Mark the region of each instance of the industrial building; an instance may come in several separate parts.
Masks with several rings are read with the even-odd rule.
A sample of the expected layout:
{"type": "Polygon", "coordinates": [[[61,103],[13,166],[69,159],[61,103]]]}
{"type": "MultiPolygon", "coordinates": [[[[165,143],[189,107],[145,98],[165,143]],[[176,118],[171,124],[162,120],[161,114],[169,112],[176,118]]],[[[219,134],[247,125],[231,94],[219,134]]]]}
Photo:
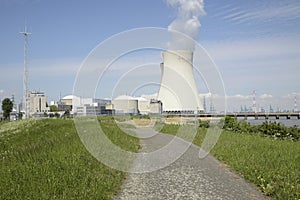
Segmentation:
{"type": "Polygon", "coordinates": [[[47,102],[47,97],[43,92],[35,90],[34,90],[29,93],[29,116],[32,117],[38,117],[44,115],[44,113],[49,112],[50,110],[50,109],[47,102]]]}
{"type": "Polygon", "coordinates": [[[73,102],[78,102],[80,98],[74,95],[68,95],[64,97],[59,101],[62,103],[66,105],[71,106],[73,105],[73,102]]]}
{"type": "Polygon", "coordinates": [[[122,95],[117,97],[112,100],[106,99],[88,98],[84,98],[73,95],[68,95],[63,97],[58,104],[65,106],[71,106],[71,114],[74,114],[76,116],[89,116],[112,115],[137,115],[158,114],[162,114],[162,105],[161,101],[151,99],[149,100],[145,98],[139,97],[133,97],[126,95],[122,95]]]}
{"type": "Polygon", "coordinates": [[[139,114],[144,115],[145,115],[149,114],[150,108],[150,100],[147,99],[142,97],[138,97],[136,98],[138,101],[138,106],[139,114]]]}
{"type": "Polygon", "coordinates": [[[111,100],[104,99],[90,98],[81,98],[73,95],[69,95],[69,96],[64,97],[61,101],[67,105],[71,104],[73,109],[72,110],[73,114],[77,116],[91,116],[108,115],[112,115],[113,113],[113,111],[105,108],[107,105],[111,104],[111,100]]]}
{"type": "Polygon", "coordinates": [[[162,109],[163,106],[161,101],[153,99],[151,99],[150,102],[149,106],[149,110],[148,114],[162,114],[163,110],[162,109]]]}
{"type": "Polygon", "coordinates": [[[184,50],[171,50],[162,53],[163,61],[161,64],[161,82],[158,95],[158,100],[162,101],[163,109],[163,113],[170,114],[192,114],[196,113],[203,112],[203,106],[200,101],[196,84],[194,77],[193,68],[193,52],[184,50]]]}
{"type": "Polygon", "coordinates": [[[137,115],[139,114],[138,103],[138,99],[135,98],[130,96],[124,95],[122,95],[112,100],[112,107],[115,111],[115,114],[118,115],[137,115]]]}
{"type": "Polygon", "coordinates": [[[141,97],[133,97],[126,95],[122,95],[112,100],[111,110],[112,109],[115,111],[115,115],[140,115],[157,114],[161,114],[162,112],[162,105],[161,101],[155,100],[153,99],[149,100],[145,98],[141,97]]]}

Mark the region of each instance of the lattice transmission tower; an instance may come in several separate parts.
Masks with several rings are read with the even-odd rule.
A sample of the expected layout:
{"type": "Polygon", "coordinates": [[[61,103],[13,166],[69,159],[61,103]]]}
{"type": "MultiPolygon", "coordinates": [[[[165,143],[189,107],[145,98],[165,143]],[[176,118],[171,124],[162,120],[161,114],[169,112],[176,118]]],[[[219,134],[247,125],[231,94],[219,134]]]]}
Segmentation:
{"type": "Polygon", "coordinates": [[[28,46],[28,35],[31,35],[32,33],[27,32],[27,26],[25,25],[24,31],[19,33],[24,35],[24,67],[23,84],[23,109],[25,113],[25,118],[29,118],[29,97],[28,80],[28,73],[27,58],[28,52],[27,54],[28,46]]]}

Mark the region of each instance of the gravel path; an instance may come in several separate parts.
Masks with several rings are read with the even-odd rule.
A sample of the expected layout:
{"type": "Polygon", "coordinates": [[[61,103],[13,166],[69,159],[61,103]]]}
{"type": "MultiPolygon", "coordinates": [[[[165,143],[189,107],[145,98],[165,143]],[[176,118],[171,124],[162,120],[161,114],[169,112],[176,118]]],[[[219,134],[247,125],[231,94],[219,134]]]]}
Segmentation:
{"type": "MultiPolygon", "coordinates": [[[[122,186],[120,194],[116,198],[117,200],[124,199],[132,200],[155,199],[198,199],[209,200],[226,199],[230,200],[255,199],[266,199],[252,184],[246,182],[243,178],[228,170],[227,166],[221,163],[211,156],[207,156],[205,159],[199,159],[199,147],[192,145],[177,161],[162,169],[148,173],[140,173],[138,174],[130,173],[122,186]]],[[[164,134],[155,134],[152,130],[146,129],[137,129],[136,131],[139,135],[143,136],[141,140],[141,152],[151,152],[156,150],[169,143],[175,137],[164,134]],[[152,136],[148,138],[145,138],[146,135],[152,136]]],[[[136,167],[139,163],[134,162],[132,167],[136,167]]]]}

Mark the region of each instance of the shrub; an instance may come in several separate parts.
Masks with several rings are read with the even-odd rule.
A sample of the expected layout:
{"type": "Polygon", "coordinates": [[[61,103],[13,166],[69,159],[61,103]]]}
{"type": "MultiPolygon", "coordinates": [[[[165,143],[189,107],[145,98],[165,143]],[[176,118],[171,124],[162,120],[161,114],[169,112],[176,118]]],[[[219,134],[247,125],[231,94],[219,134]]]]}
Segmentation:
{"type": "Polygon", "coordinates": [[[266,136],[278,139],[300,140],[300,129],[295,126],[291,127],[287,127],[280,123],[276,122],[270,122],[266,121],[264,122],[260,125],[251,125],[245,121],[238,122],[236,118],[231,118],[233,117],[226,116],[224,120],[224,122],[223,129],[235,132],[236,133],[260,133],[266,136]]]}
{"type": "Polygon", "coordinates": [[[203,120],[199,119],[199,127],[202,128],[209,128],[210,126],[210,121],[206,120],[203,120]]]}

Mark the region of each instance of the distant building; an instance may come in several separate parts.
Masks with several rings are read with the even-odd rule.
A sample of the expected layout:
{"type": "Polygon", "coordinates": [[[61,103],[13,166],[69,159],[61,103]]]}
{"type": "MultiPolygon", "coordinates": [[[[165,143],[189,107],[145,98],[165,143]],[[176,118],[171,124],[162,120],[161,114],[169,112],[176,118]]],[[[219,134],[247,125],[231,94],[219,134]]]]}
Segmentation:
{"type": "Polygon", "coordinates": [[[115,110],[115,114],[118,115],[135,115],[139,114],[138,104],[138,100],[135,98],[130,96],[124,95],[122,95],[112,100],[113,108],[115,110]]]}
{"type": "Polygon", "coordinates": [[[138,106],[139,114],[143,115],[147,115],[150,111],[150,100],[147,99],[142,97],[136,97],[138,98],[134,98],[138,101],[138,106]]]}
{"type": "Polygon", "coordinates": [[[65,106],[72,105],[72,113],[76,116],[89,116],[112,115],[136,115],[143,114],[141,115],[154,114],[162,114],[162,102],[155,100],[149,100],[145,98],[139,97],[133,97],[125,95],[118,96],[118,97],[112,100],[105,99],[89,98],[83,98],[72,95],[69,95],[61,99],[61,104],[65,106]]]}
{"type": "Polygon", "coordinates": [[[112,100],[112,104],[111,107],[115,112],[116,115],[135,115],[142,114],[140,115],[157,114],[161,114],[162,112],[162,102],[154,99],[149,100],[145,98],[141,97],[133,97],[125,95],[122,95],[112,100]]]}
{"type": "Polygon", "coordinates": [[[74,97],[73,95],[73,101],[72,99],[73,107],[73,113],[77,116],[91,116],[108,115],[112,115],[113,113],[113,111],[105,108],[107,105],[111,104],[111,100],[102,99],[92,98],[84,98],[74,97]]]}
{"type": "Polygon", "coordinates": [[[45,113],[50,111],[50,108],[48,107],[47,98],[43,92],[34,90],[35,91],[31,91],[29,95],[29,115],[32,117],[43,116],[44,114],[45,113]]]}
{"type": "Polygon", "coordinates": [[[75,102],[78,102],[80,98],[74,95],[68,95],[64,97],[60,100],[61,103],[68,106],[72,106],[75,102]]]}
{"type": "Polygon", "coordinates": [[[150,100],[149,109],[149,114],[162,114],[163,110],[162,111],[163,106],[161,101],[153,99],[150,100]]]}

